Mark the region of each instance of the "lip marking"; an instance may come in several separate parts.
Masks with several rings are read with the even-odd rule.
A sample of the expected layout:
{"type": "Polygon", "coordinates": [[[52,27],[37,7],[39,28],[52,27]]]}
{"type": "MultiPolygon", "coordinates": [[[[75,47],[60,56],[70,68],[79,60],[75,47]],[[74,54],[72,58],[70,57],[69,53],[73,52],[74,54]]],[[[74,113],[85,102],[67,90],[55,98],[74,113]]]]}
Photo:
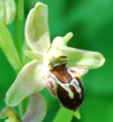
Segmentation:
{"type": "MultiPolygon", "coordinates": [[[[56,80],[59,85],[67,91],[70,98],[73,99],[74,98],[74,94],[70,88],[69,86],[72,85],[80,95],[81,93],[81,89],[79,85],[79,83],[75,78],[76,75],[74,73],[70,73],[72,72],[68,70],[66,71],[68,72],[71,77],[72,75],[72,79],[71,82],[66,83],[68,82],[64,83],[62,83],[57,77],[54,73],[51,73],[51,76],[56,80]]],[[[81,98],[81,97],[80,96],[80,98],[81,98]]]]}

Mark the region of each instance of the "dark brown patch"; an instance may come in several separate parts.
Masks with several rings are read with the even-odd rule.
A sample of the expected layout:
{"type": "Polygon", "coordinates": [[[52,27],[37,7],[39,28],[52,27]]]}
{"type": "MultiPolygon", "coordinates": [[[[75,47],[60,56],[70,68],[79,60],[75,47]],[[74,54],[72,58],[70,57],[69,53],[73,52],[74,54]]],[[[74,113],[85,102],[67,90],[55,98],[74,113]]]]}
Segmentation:
{"type": "Polygon", "coordinates": [[[82,92],[81,90],[81,99],[79,93],[77,92],[75,88],[71,85],[70,86],[71,91],[72,90],[74,94],[74,98],[72,99],[70,98],[67,91],[64,91],[66,90],[59,85],[58,84],[57,95],[59,99],[59,100],[63,106],[74,111],[77,110],[82,103],[84,98],[84,90],[83,86],[80,82],[80,79],[79,81],[82,92]]]}
{"type": "Polygon", "coordinates": [[[58,58],[67,58],[67,56],[61,56],[58,58]]]}

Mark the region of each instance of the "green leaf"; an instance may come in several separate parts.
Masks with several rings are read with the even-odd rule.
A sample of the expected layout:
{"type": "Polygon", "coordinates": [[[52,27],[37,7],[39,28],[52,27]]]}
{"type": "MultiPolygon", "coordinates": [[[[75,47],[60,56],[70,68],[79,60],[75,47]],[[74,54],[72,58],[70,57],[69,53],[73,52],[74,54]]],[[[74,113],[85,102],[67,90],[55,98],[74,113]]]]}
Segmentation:
{"type": "Polygon", "coordinates": [[[23,118],[22,117],[23,122],[42,122],[42,121],[44,118],[46,114],[46,101],[45,100],[41,95],[37,94],[34,94],[30,96],[30,99],[27,110],[23,118]]]}
{"type": "Polygon", "coordinates": [[[73,116],[73,112],[63,107],[62,106],[56,115],[55,120],[54,118],[53,122],[71,122],[73,116]]]}
{"type": "Polygon", "coordinates": [[[74,67],[79,66],[84,66],[90,68],[88,69],[93,69],[98,68],[102,66],[104,64],[105,60],[102,54],[98,52],[89,51],[85,50],[76,49],[76,48],[65,47],[61,49],[62,51],[62,55],[66,55],[68,58],[68,66],[70,67],[74,66],[72,67],[76,66],[74,67]]]}
{"type": "Polygon", "coordinates": [[[0,47],[4,53],[11,64],[16,71],[18,71],[21,67],[21,62],[16,49],[13,41],[9,31],[8,30],[4,24],[0,21],[0,47]]]}
{"type": "Polygon", "coordinates": [[[16,5],[14,0],[0,0],[0,19],[3,23],[7,25],[12,23],[16,15],[16,5]]]}
{"type": "Polygon", "coordinates": [[[40,66],[36,60],[33,61],[25,65],[19,73],[16,78],[13,84],[9,89],[6,95],[6,104],[9,106],[15,106],[19,104],[22,100],[28,96],[41,90],[45,87],[44,73],[43,69],[44,71],[44,69],[41,64],[40,66]]]}
{"type": "Polygon", "coordinates": [[[37,3],[35,7],[29,12],[26,23],[25,29],[25,33],[26,39],[28,44],[32,50],[37,51],[40,53],[45,53],[49,47],[50,45],[49,29],[48,28],[48,12],[47,5],[43,4],[39,2],[40,3],[37,3]]]}

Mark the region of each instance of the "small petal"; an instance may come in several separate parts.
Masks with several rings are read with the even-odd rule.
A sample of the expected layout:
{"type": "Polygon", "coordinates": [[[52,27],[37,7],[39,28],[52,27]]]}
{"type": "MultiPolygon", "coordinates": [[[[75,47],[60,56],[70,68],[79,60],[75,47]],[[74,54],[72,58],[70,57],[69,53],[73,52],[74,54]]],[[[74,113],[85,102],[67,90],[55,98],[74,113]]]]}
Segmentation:
{"type": "Polygon", "coordinates": [[[52,59],[53,58],[57,58],[61,56],[62,56],[62,52],[61,49],[65,47],[69,40],[72,38],[73,34],[74,33],[70,32],[68,33],[63,37],[59,36],[54,39],[51,46],[48,51],[46,57],[45,55],[45,59],[46,61],[52,59]]]}
{"type": "Polygon", "coordinates": [[[76,74],[77,77],[80,77],[84,75],[88,72],[88,68],[86,67],[72,67],[68,68],[71,69],[69,70],[76,74]]]}
{"type": "Polygon", "coordinates": [[[43,71],[42,72],[43,68],[42,65],[39,65],[38,62],[34,60],[34,61],[31,62],[25,65],[19,73],[17,77],[16,78],[15,82],[13,84],[9,89],[6,95],[6,102],[8,106],[15,106],[17,105],[26,97],[41,90],[45,87],[45,83],[43,71]]]}
{"type": "Polygon", "coordinates": [[[34,94],[30,96],[30,98],[27,110],[23,118],[22,117],[23,122],[42,122],[42,121],[44,118],[46,114],[46,104],[45,100],[41,95],[37,94],[34,94]]]}
{"type": "Polygon", "coordinates": [[[71,67],[72,65],[72,67],[76,66],[74,67],[79,66],[84,66],[90,68],[88,69],[93,69],[101,67],[104,63],[105,61],[105,59],[102,54],[98,52],[94,52],[85,50],[76,49],[76,48],[65,47],[61,49],[62,51],[62,55],[64,55],[68,57],[68,66],[71,67]]]}
{"type": "Polygon", "coordinates": [[[61,48],[65,46],[66,46],[66,45],[71,38],[72,38],[73,34],[74,33],[70,32],[68,33],[63,37],[57,36],[59,37],[57,37],[53,40],[52,45],[54,47],[61,48]]]}
{"type": "Polygon", "coordinates": [[[25,33],[26,39],[28,44],[32,50],[37,51],[41,53],[45,53],[49,47],[50,45],[49,29],[48,28],[48,10],[47,5],[41,3],[37,3],[35,7],[35,8],[32,9],[29,13],[29,14],[27,18],[25,29],[25,33]]]}
{"type": "Polygon", "coordinates": [[[30,58],[35,59],[41,63],[43,62],[43,55],[35,51],[31,51],[27,50],[23,53],[26,53],[24,54],[30,58]]]}

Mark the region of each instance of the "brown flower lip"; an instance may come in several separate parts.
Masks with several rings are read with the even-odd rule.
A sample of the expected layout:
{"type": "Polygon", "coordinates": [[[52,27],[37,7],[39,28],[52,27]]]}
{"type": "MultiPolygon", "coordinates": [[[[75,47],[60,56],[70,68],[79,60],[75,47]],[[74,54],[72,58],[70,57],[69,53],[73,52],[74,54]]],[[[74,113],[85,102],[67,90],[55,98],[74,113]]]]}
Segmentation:
{"type": "Polygon", "coordinates": [[[55,67],[51,70],[49,75],[48,76],[48,88],[53,95],[53,96],[57,97],[60,103],[65,107],[73,111],[75,111],[79,108],[82,103],[84,99],[84,88],[81,82],[80,78],[75,76],[74,78],[72,75],[73,71],[71,71],[68,67],[67,69],[66,64],[63,64],[59,65],[55,67]]]}

